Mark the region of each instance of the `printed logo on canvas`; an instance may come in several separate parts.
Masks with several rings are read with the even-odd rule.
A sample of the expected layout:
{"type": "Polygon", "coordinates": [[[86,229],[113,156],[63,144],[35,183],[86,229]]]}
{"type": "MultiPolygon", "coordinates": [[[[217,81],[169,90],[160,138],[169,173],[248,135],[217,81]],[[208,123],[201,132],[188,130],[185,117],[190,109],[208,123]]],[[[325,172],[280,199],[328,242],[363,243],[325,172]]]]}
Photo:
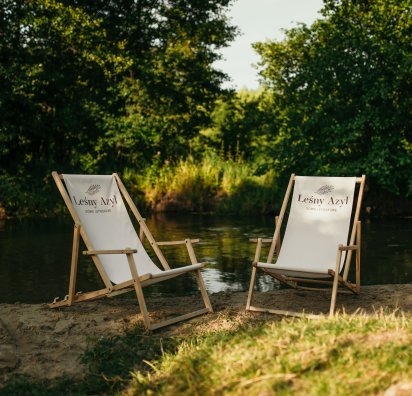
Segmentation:
{"type": "Polygon", "coordinates": [[[310,195],[304,195],[299,193],[297,198],[297,202],[302,205],[305,205],[306,210],[315,210],[336,212],[338,208],[341,208],[349,204],[349,196],[338,196],[334,195],[335,187],[332,185],[326,184],[321,186],[317,189],[310,195]]]}
{"type": "Polygon", "coordinates": [[[92,184],[85,193],[91,195],[91,196],[94,195],[100,191],[101,187],[101,185],[93,184],[92,184]]]}
{"type": "Polygon", "coordinates": [[[107,197],[97,195],[101,189],[101,185],[97,184],[91,184],[85,192],[89,197],[85,196],[80,198],[73,195],[73,203],[77,206],[84,207],[85,213],[107,213],[112,211],[111,208],[118,204],[118,200],[115,193],[113,196],[107,197]]]}

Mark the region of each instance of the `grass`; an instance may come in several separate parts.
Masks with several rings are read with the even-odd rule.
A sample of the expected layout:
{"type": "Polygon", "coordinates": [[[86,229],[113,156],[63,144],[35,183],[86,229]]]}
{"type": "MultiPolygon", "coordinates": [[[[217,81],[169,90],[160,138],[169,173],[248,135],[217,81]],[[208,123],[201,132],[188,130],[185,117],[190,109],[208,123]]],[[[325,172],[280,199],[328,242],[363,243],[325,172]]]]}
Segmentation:
{"type": "Polygon", "coordinates": [[[259,176],[254,175],[252,165],[240,160],[224,160],[214,154],[206,154],[202,159],[196,162],[191,158],[181,161],[176,164],[164,164],[162,168],[149,169],[144,175],[139,175],[133,170],[126,171],[123,176],[135,195],[139,196],[141,201],[146,202],[151,209],[157,211],[176,211],[207,212],[214,211],[220,213],[254,213],[258,212],[265,213],[274,212],[274,206],[279,200],[279,188],[277,184],[277,178],[274,172],[259,176]]]}
{"type": "Polygon", "coordinates": [[[129,388],[129,394],[150,394],[169,395],[174,394],[197,395],[253,395],[272,394],[287,395],[291,394],[312,395],[358,395],[375,394],[384,390],[394,382],[412,379],[412,321],[401,317],[380,315],[374,317],[362,316],[345,316],[334,319],[322,319],[318,321],[289,319],[276,322],[243,325],[233,331],[220,331],[191,338],[181,343],[176,352],[164,354],[158,361],[153,363],[153,371],[145,374],[137,372],[129,388]]]}
{"type": "Polygon", "coordinates": [[[13,379],[0,391],[1,395],[44,395],[67,394],[179,395],[372,395],[382,392],[394,383],[412,381],[412,318],[393,313],[388,315],[381,312],[374,315],[345,315],[317,320],[284,318],[280,320],[273,316],[268,319],[258,315],[243,315],[238,316],[221,314],[214,319],[206,318],[196,322],[183,324],[178,327],[178,335],[147,334],[140,328],[133,332],[94,342],[81,359],[90,369],[84,379],[76,382],[63,378],[56,382],[31,382],[26,379],[13,379]]]}

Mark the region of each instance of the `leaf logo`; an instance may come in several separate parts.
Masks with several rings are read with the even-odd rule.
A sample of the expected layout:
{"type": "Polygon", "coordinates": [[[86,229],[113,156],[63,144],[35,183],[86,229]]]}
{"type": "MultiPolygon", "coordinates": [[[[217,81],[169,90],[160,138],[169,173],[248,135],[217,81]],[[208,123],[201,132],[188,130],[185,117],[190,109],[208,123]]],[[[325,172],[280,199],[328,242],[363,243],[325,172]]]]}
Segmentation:
{"type": "Polygon", "coordinates": [[[96,184],[92,185],[90,185],[90,186],[86,192],[87,194],[92,195],[93,195],[99,192],[101,188],[101,186],[96,184]]]}
{"type": "Polygon", "coordinates": [[[334,190],[334,186],[330,185],[325,185],[319,188],[319,189],[315,191],[316,194],[321,195],[325,195],[330,193],[334,190]]]}

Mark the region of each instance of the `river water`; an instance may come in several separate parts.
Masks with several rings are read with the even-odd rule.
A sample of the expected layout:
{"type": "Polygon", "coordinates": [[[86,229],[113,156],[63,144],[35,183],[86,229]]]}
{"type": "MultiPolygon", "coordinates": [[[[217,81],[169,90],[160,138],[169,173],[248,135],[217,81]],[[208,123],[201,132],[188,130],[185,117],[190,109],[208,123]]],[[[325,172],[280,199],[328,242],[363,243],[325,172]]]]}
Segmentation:
{"type": "MultiPolygon", "coordinates": [[[[0,303],[11,303],[15,302],[38,303],[51,302],[55,296],[64,297],[68,290],[73,226],[69,218],[58,219],[8,220],[0,222],[0,303]]],[[[267,216],[236,216],[157,214],[147,219],[147,223],[157,241],[180,240],[189,237],[202,239],[195,247],[198,261],[209,263],[203,274],[208,292],[248,290],[251,271],[251,264],[254,254],[255,244],[249,242],[249,238],[258,237],[271,237],[274,230],[274,218],[267,216]]],[[[412,218],[362,221],[362,245],[361,284],[412,283],[412,218]]],[[[171,280],[147,287],[144,291],[146,295],[159,296],[170,296],[192,294],[198,289],[192,276],[182,276],[171,280]]],[[[77,290],[87,291],[102,287],[103,285],[90,258],[80,257],[78,272],[77,290]]],[[[181,264],[190,263],[184,246],[161,247],[172,268],[181,264]]],[[[278,287],[271,278],[261,275],[258,280],[258,289],[263,290],[270,290],[278,287]]]]}

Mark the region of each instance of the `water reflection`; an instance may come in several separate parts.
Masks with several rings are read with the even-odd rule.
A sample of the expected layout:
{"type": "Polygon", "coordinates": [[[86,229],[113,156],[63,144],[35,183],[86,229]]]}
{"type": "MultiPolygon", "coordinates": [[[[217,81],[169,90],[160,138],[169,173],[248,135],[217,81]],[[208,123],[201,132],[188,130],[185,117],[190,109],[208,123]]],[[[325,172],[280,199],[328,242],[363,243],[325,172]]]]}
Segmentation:
{"type": "MultiPolygon", "coordinates": [[[[68,217],[61,219],[31,220],[16,221],[11,219],[0,223],[0,279],[2,283],[0,290],[0,302],[49,302],[56,296],[63,297],[67,292],[69,277],[73,225],[68,217]]],[[[249,238],[261,236],[270,237],[273,232],[273,218],[264,216],[260,217],[185,215],[169,214],[167,215],[155,215],[146,221],[157,241],[180,240],[188,237],[200,238],[201,242],[195,245],[195,251],[199,261],[205,261],[209,263],[203,274],[207,289],[211,292],[248,290],[255,244],[249,242],[249,238]]],[[[361,274],[362,284],[403,283],[412,282],[412,250],[410,234],[412,236],[412,219],[397,219],[376,221],[363,224],[362,270],[361,274]]],[[[190,276],[183,276],[145,288],[145,295],[167,296],[182,295],[197,292],[196,281],[190,276]]],[[[103,286],[90,258],[80,256],[77,290],[85,291],[92,290],[103,286]]],[[[161,248],[172,267],[188,264],[189,260],[185,246],[174,246],[161,248]]],[[[258,280],[258,289],[269,290],[277,287],[271,278],[260,276],[258,280]]],[[[267,254],[267,248],[262,251],[262,258],[267,254]]]]}

